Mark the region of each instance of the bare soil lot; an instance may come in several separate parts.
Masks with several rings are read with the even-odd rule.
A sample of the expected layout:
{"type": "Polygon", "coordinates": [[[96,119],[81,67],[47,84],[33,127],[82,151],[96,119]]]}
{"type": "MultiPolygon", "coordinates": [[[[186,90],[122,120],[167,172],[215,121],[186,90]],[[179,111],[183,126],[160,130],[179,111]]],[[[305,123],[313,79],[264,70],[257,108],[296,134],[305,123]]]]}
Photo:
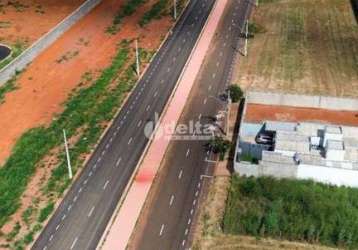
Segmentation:
{"type": "Polygon", "coordinates": [[[270,120],[274,120],[292,122],[317,122],[335,124],[354,126],[358,126],[358,112],[342,111],[327,110],[323,109],[305,108],[284,106],[262,105],[256,104],[248,104],[247,107],[245,120],[251,122],[260,122],[270,120]]]}
{"type": "Polygon", "coordinates": [[[13,44],[17,42],[25,41],[30,44],[31,44],[47,32],[84,2],[86,0],[45,0],[47,1],[39,0],[0,0],[0,42],[2,43],[13,44]]]}
{"type": "Polygon", "coordinates": [[[249,40],[249,57],[240,59],[240,63],[236,65],[235,76],[235,82],[245,88],[273,91],[277,90],[295,93],[358,97],[358,27],[349,0],[271,0],[269,1],[261,1],[260,6],[254,12],[250,22],[262,27],[261,32],[257,33],[254,38],[249,40]]]}

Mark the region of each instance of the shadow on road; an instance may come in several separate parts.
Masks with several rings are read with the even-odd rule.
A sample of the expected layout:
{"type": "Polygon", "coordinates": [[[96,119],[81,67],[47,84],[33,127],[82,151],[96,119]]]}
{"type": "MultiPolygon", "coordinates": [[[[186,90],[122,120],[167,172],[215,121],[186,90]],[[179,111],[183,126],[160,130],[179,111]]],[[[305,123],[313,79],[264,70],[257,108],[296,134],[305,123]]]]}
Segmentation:
{"type": "Polygon", "coordinates": [[[352,9],[356,19],[357,24],[358,22],[358,0],[350,0],[352,7],[352,9]]]}

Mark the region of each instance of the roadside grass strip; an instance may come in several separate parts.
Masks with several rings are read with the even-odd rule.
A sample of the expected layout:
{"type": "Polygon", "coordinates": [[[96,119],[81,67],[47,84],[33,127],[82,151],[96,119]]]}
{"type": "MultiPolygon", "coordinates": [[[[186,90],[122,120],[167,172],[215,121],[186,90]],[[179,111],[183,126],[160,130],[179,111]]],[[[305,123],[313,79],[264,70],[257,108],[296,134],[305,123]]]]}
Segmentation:
{"type": "Polygon", "coordinates": [[[268,177],[254,178],[233,176],[231,180],[231,184],[224,217],[222,224],[224,233],[228,234],[251,235],[257,237],[270,237],[278,239],[286,239],[292,241],[305,241],[311,243],[318,243],[329,246],[351,249],[358,249],[358,189],[352,188],[331,186],[309,181],[282,179],[279,180],[268,177]]]}

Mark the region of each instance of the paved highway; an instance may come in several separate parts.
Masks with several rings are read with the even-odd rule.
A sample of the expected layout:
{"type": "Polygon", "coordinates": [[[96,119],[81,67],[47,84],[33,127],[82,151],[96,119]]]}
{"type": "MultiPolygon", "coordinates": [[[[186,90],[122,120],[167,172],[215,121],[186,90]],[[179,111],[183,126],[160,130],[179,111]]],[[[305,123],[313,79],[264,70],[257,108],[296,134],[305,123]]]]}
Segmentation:
{"type": "Polygon", "coordinates": [[[95,151],[79,177],[75,182],[55,213],[34,244],[32,249],[55,249],[59,250],[74,249],[95,249],[102,234],[123,192],[148,141],[143,133],[143,129],[147,122],[154,119],[156,113],[161,114],[176,83],[212,7],[215,0],[192,0],[175,27],[172,33],[153,60],[147,71],[133,91],[128,100],[95,151]]]}
{"type": "MultiPolygon", "coordinates": [[[[202,175],[212,175],[213,165],[205,160],[209,155],[204,146],[206,142],[197,140],[189,141],[174,140],[170,143],[159,177],[152,189],[150,195],[151,199],[146,206],[146,211],[141,216],[129,249],[149,250],[154,249],[186,249],[190,247],[190,230],[194,220],[201,190],[206,177],[201,178],[202,175]]],[[[228,4],[211,47],[211,51],[206,58],[181,118],[180,123],[187,124],[191,121],[199,121],[203,124],[210,122],[209,117],[213,117],[221,110],[225,110],[225,104],[218,101],[218,96],[224,92],[230,82],[235,53],[238,53],[238,39],[253,5],[248,0],[229,0],[228,4]]]]}

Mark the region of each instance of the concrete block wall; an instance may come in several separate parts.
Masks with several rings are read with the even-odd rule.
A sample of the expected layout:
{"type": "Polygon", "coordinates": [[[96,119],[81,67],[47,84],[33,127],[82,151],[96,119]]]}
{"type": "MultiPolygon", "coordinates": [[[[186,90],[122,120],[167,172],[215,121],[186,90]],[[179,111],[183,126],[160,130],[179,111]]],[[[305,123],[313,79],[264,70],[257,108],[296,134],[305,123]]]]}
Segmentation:
{"type": "Polygon", "coordinates": [[[296,107],[313,108],[317,108],[333,110],[358,111],[358,99],[339,97],[318,96],[300,95],[280,93],[261,92],[255,91],[251,91],[247,93],[246,99],[247,103],[261,104],[268,105],[291,106],[296,107]]]}
{"type": "Polygon", "coordinates": [[[20,55],[16,58],[9,64],[0,71],[0,86],[7,82],[10,78],[14,76],[16,72],[22,70],[31,62],[42,52],[52,44],[64,33],[68,30],[83,17],[99,4],[103,0],[87,0],[78,8],[70,15],[67,17],[60,23],[43,36],[31,46],[28,48],[20,55]]]}

